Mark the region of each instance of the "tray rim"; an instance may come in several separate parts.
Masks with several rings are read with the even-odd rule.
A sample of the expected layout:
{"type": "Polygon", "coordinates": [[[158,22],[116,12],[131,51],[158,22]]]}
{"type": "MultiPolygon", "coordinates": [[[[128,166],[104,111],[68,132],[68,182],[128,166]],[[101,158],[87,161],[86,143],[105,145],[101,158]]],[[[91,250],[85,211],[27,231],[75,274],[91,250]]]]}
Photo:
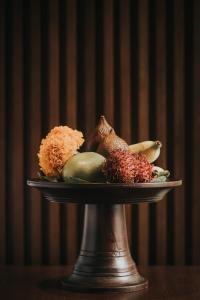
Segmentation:
{"type": "Polygon", "coordinates": [[[35,178],[31,179],[27,179],[27,185],[31,187],[39,188],[60,189],[91,189],[100,188],[105,189],[116,188],[114,189],[123,188],[121,189],[128,188],[136,189],[155,188],[167,188],[181,186],[183,182],[181,179],[167,180],[169,181],[154,183],[156,182],[142,183],[132,183],[128,184],[124,183],[74,183],[68,184],[64,182],[53,182],[43,181],[39,179],[35,178]]]}

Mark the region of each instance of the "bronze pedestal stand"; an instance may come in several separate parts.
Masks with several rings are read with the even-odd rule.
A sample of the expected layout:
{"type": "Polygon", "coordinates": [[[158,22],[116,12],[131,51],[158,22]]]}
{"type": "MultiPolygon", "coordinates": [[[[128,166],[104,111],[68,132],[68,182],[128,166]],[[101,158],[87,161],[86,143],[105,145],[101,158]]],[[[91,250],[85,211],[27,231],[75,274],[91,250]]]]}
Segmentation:
{"type": "Polygon", "coordinates": [[[177,186],[181,185],[181,181],[171,181],[160,183],[115,184],[104,184],[100,183],[88,184],[72,184],[68,185],[64,183],[52,183],[35,180],[29,180],[28,185],[35,187],[42,191],[45,197],[50,201],[62,203],[72,202],[85,204],[84,227],[80,253],[71,275],[62,280],[62,284],[64,288],[80,291],[118,291],[129,292],[142,290],[148,287],[148,281],[141,276],[138,272],[135,264],[130,254],[127,237],[125,209],[125,204],[130,203],[134,204],[144,202],[156,202],[162,199],[168,191],[177,186]]]}

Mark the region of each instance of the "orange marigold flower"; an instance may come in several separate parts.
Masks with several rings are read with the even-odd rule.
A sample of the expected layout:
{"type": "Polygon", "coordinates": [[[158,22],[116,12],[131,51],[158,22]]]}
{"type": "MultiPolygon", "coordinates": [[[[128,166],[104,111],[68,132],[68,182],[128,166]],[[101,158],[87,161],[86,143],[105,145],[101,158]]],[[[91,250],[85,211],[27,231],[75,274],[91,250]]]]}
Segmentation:
{"type": "Polygon", "coordinates": [[[39,161],[39,165],[42,171],[48,176],[55,176],[59,175],[64,165],[69,158],[73,156],[83,143],[84,141],[82,132],[74,130],[67,126],[57,126],[52,129],[48,134],[45,139],[42,139],[38,155],[39,161]]]}

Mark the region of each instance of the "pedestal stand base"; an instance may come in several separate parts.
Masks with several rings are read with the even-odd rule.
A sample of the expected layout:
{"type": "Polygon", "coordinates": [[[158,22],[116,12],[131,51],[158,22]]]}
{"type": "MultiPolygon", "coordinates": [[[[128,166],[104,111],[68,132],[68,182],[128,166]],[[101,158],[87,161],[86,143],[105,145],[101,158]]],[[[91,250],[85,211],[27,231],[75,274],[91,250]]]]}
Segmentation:
{"type": "Polygon", "coordinates": [[[64,288],[80,291],[121,291],[125,292],[138,291],[148,287],[148,281],[139,275],[139,274],[130,253],[128,245],[126,224],[125,209],[125,205],[119,204],[106,205],[104,204],[85,204],[84,226],[82,242],[80,253],[72,273],[69,277],[63,280],[62,284],[64,288]]]}
{"type": "Polygon", "coordinates": [[[72,274],[71,276],[62,280],[61,283],[64,289],[65,288],[71,290],[83,292],[107,292],[105,291],[112,292],[134,292],[143,290],[147,288],[148,288],[148,280],[147,280],[139,275],[135,276],[134,275],[122,277],[90,277],[84,276],[86,277],[75,275],[77,274],[72,274]]]}

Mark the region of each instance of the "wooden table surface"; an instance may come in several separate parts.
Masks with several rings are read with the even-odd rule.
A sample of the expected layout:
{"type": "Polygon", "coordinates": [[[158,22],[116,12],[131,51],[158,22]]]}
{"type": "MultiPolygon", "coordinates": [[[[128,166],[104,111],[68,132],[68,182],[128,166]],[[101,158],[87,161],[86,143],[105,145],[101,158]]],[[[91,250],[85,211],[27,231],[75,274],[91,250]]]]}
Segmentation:
{"type": "Polygon", "coordinates": [[[65,291],[58,288],[57,279],[65,275],[71,271],[71,267],[50,266],[46,267],[13,267],[0,267],[0,299],[3,300],[11,299],[46,300],[46,299],[51,300],[82,299],[89,300],[94,299],[119,300],[133,299],[142,300],[154,300],[181,299],[196,300],[200,299],[200,267],[145,267],[139,268],[140,272],[149,279],[149,288],[147,291],[138,293],[92,293],[90,294],[65,291]]]}

